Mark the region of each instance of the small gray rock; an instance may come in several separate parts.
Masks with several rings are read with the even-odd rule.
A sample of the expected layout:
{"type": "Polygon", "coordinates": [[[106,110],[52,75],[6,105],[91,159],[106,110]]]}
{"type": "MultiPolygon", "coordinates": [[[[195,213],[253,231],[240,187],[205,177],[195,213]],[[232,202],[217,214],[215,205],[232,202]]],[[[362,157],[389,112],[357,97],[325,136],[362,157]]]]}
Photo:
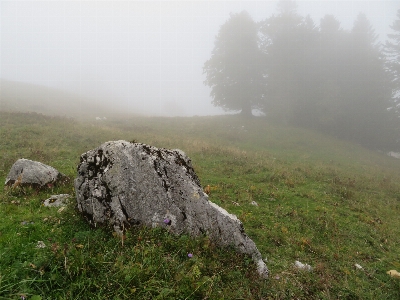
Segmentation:
{"type": "Polygon", "coordinates": [[[234,246],[239,252],[250,255],[257,265],[258,273],[263,277],[268,277],[268,270],[254,242],[245,234],[243,226],[239,219],[222,208],[208,200],[208,196],[203,191],[198,178],[193,169],[191,161],[182,150],[171,150],[153,147],[145,144],[122,141],[113,141],[105,143],[100,146],[81,155],[80,162],[78,166],[78,176],[75,180],[75,188],[78,208],[91,224],[95,225],[99,223],[109,224],[113,226],[115,231],[122,233],[123,228],[133,224],[141,224],[150,227],[164,227],[176,234],[187,233],[193,236],[205,234],[218,245],[225,246],[234,246]]]}
{"type": "Polygon", "coordinates": [[[39,162],[26,159],[18,159],[13,165],[5,181],[5,185],[14,187],[21,186],[32,186],[42,188],[50,184],[54,184],[66,176],[62,174],[54,168],[39,162]]]}
{"type": "Polygon", "coordinates": [[[37,248],[41,249],[46,247],[45,243],[42,241],[38,241],[36,247],[37,248]]]}
{"type": "Polygon", "coordinates": [[[297,269],[309,271],[311,271],[314,269],[308,264],[304,264],[299,261],[296,260],[294,264],[294,265],[297,269]]]}
{"type": "Polygon", "coordinates": [[[68,198],[71,196],[68,194],[61,194],[59,195],[53,195],[49,198],[45,200],[44,199],[43,205],[46,207],[55,207],[66,206],[68,202],[68,198]]]}

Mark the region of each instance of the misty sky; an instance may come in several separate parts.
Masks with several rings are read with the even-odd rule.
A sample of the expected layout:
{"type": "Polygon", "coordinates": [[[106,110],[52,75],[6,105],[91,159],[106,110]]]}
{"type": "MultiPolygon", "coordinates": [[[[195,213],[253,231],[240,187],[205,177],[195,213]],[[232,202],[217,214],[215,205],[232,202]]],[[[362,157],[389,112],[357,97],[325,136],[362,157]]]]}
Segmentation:
{"type": "MultiPolygon", "coordinates": [[[[127,111],[156,115],[185,116],[216,114],[224,112],[212,106],[209,87],[204,86],[203,64],[210,57],[215,37],[221,25],[229,18],[229,14],[247,10],[255,21],[260,21],[276,13],[276,1],[91,1],[6,1],[0,0],[1,45],[0,78],[33,83],[67,90],[79,95],[89,96],[127,111]]],[[[310,15],[316,24],[326,14],[333,14],[341,23],[343,29],[350,29],[359,12],[364,12],[383,41],[400,7],[400,1],[299,1],[298,3],[298,13],[303,16],[310,15]]]]}

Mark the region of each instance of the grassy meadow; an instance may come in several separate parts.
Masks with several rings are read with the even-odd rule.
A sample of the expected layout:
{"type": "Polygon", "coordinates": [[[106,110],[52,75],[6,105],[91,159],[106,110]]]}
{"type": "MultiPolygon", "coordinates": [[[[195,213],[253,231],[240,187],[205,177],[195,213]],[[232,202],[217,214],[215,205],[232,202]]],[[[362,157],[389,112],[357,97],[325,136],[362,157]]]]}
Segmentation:
{"type": "Polygon", "coordinates": [[[391,277],[386,272],[393,269],[400,270],[400,161],[377,152],[305,129],[276,126],[263,118],[243,119],[237,116],[196,117],[186,118],[113,117],[101,122],[47,116],[34,113],[0,112],[0,182],[4,182],[13,163],[20,158],[37,160],[54,167],[70,178],[66,183],[48,190],[12,189],[0,184],[0,299],[370,299],[400,299],[400,279],[391,277]],[[236,215],[243,223],[247,234],[251,237],[266,260],[271,275],[266,281],[257,277],[256,269],[251,259],[232,250],[217,247],[205,237],[174,236],[165,230],[131,227],[123,241],[106,228],[91,228],[75,209],[73,181],[80,155],[104,142],[119,139],[142,142],[159,147],[181,149],[190,157],[203,186],[211,185],[210,200],[236,215]],[[42,202],[52,194],[69,193],[73,198],[65,209],[43,207],[42,202]],[[294,267],[295,260],[312,265],[312,271],[300,270],[294,267]],[[37,248],[39,240],[46,244],[45,248],[37,248]]]}

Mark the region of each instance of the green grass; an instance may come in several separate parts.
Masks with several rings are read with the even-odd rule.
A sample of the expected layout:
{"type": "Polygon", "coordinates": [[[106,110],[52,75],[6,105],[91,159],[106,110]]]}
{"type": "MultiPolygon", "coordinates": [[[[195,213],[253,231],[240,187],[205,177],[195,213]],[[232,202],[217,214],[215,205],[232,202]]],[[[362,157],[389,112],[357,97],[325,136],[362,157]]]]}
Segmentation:
{"type": "Polygon", "coordinates": [[[336,299],[400,299],[400,281],[385,273],[392,269],[400,270],[400,161],[376,152],[304,129],[276,126],[261,118],[246,120],[236,116],[177,118],[112,118],[103,123],[79,122],[69,119],[30,114],[0,112],[0,181],[4,182],[11,165],[19,158],[38,160],[56,168],[71,179],[66,184],[46,191],[0,189],[0,299],[19,299],[23,296],[29,299],[336,299]],[[42,201],[52,194],[67,193],[74,195],[73,182],[80,154],[110,140],[134,140],[164,148],[180,148],[188,154],[203,185],[211,185],[211,200],[240,218],[248,235],[253,239],[263,256],[267,258],[271,276],[266,280],[258,279],[252,260],[231,250],[217,247],[204,237],[175,236],[164,230],[135,227],[129,230],[124,241],[114,236],[108,228],[90,228],[77,212],[73,200],[65,210],[42,207],[42,201]],[[299,271],[293,266],[295,259],[313,266],[313,272],[299,271]],[[44,241],[46,248],[36,248],[37,241],[44,241]],[[362,271],[354,267],[355,263],[362,265],[362,271]],[[187,253],[193,253],[193,258],[188,258],[187,253]]]}

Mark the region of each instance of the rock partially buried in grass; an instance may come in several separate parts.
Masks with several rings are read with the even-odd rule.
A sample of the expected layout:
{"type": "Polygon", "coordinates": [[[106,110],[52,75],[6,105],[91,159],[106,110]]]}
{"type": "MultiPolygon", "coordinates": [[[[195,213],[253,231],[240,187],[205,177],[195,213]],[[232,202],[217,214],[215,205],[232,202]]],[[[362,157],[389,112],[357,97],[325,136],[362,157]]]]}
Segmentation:
{"type": "Polygon", "coordinates": [[[43,206],[48,207],[58,207],[67,205],[68,201],[68,200],[70,197],[70,195],[68,194],[61,194],[57,195],[53,195],[49,198],[45,200],[44,199],[43,206]]]}
{"type": "Polygon", "coordinates": [[[187,233],[194,237],[203,234],[208,235],[212,241],[221,246],[233,246],[240,252],[251,256],[257,265],[257,271],[263,277],[268,277],[268,270],[255,244],[245,233],[242,223],[236,217],[217,205],[209,201],[201,186],[198,178],[194,171],[190,160],[183,151],[162,149],[139,143],[132,143],[125,141],[111,141],[81,155],[75,186],[78,208],[91,224],[109,224],[113,226],[115,231],[121,234],[124,228],[133,224],[141,224],[150,227],[164,227],[176,234],[187,233]]]}
{"type": "Polygon", "coordinates": [[[391,270],[387,271],[387,273],[388,274],[392,277],[400,279],[400,273],[396,270],[391,270]]]}
{"type": "Polygon", "coordinates": [[[26,159],[18,159],[13,165],[5,181],[5,185],[13,187],[20,187],[29,186],[37,188],[41,188],[50,187],[62,180],[66,176],[59,172],[59,171],[52,167],[39,162],[26,159]]]}
{"type": "Polygon", "coordinates": [[[294,265],[297,269],[309,271],[312,271],[313,268],[310,265],[301,263],[300,261],[295,261],[294,265]]]}

